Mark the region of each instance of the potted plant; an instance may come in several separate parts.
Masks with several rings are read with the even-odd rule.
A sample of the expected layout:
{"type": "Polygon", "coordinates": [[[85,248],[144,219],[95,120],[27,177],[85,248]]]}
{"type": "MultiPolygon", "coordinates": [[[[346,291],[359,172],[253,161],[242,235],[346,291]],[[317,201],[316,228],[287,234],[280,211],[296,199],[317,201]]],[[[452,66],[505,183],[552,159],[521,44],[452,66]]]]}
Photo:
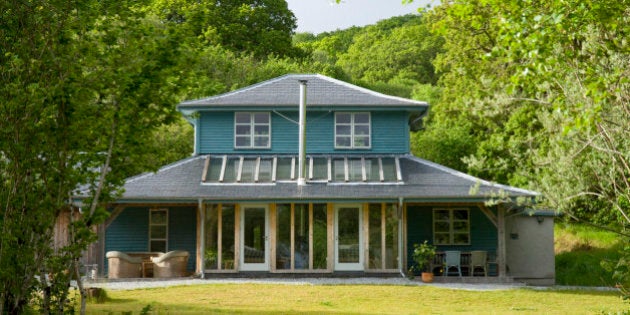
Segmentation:
{"type": "Polygon", "coordinates": [[[429,244],[426,239],[423,243],[419,244],[414,244],[413,259],[415,262],[415,266],[420,269],[423,282],[433,282],[433,273],[431,269],[431,264],[436,254],[436,246],[429,244]]]}

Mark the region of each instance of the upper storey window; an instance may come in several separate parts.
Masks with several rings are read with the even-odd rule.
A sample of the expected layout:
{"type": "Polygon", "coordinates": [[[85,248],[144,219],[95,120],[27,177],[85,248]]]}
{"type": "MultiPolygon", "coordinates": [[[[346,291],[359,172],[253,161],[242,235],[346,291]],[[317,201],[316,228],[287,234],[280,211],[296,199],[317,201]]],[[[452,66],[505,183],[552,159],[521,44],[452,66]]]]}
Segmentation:
{"type": "Polygon", "coordinates": [[[335,113],[335,148],[340,149],[369,149],[371,146],[371,141],[370,137],[371,131],[371,124],[370,113],[366,112],[360,112],[356,113],[335,113]]]}
{"type": "Polygon", "coordinates": [[[271,129],[270,114],[265,112],[256,112],[252,113],[238,112],[235,115],[235,128],[234,147],[240,149],[249,149],[270,148],[271,140],[270,142],[271,129]]]}

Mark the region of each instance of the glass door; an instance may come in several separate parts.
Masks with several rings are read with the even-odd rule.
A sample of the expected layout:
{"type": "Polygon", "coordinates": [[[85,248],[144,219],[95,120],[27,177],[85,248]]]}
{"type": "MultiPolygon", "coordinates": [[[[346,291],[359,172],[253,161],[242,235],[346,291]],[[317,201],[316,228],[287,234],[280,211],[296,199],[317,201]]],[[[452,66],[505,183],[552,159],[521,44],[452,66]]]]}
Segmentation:
{"type": "Polygon", "coordinates": [[[361,231],[362,223],[362,213],[360,205],[337,205],[335,208],[335,270],[363,270],[363,256],[362,235],[361,231]]]}
{"type": "Polygon", "coordinates": [[[248,271],[265,271],[269,270],[269,239],[268,235],[269,225],[268,215],[269,211],[267,206],[263,206],[243,205],[241,212],[241,264],[241,270],[248,271]]]}

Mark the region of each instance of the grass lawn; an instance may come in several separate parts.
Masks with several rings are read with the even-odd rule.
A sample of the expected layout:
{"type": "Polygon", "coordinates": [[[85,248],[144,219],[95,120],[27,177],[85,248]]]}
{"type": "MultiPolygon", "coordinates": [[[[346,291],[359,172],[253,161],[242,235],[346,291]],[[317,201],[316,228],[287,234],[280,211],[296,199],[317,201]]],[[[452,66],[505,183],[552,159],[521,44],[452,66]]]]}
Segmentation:
{"type": "Polygon", "coordinates": [[[555,228],[555,243],[556,283],[563,285],[600,286],[612,286],[615,284],[612,278],[612,272],[606,271],[601,265],[602,261],[611,261],[616,263],[620,256],[619,252],[623,246],[623,241],[617,234],[596,229],[588,226],[573,224],[556,223],[555,228]]]}
{"type": "Polygon", "coordinates": [[[575,291],[536,291],[529,289],[520,289],[497,291],[470,291],[447,289],[427,286],[349,285],[328,286],[324,285],[240,284],[211,284],[207,285],[181,286],[166,288],[119,291],[107,291],[108,301],[102,304],[88,303],[88,314],[138,314],[150,304],[151,314],[236,313],[277,314],[309,313],[316,314],[330,313],[351,314],[562,314],[613,314],[630,310],[630,304],[624,304],[618,294],[609,292],[575,291]]]}

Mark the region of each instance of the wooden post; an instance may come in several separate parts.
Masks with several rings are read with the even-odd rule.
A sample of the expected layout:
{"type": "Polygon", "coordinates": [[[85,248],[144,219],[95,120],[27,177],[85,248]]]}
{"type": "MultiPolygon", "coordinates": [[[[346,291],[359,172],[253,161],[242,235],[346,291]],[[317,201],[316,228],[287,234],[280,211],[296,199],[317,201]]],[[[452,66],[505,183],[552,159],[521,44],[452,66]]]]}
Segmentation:
{"type": "Polygon", "coordinates": [[[369,204],[365,202],[362,206],[361,214],[363,215],[362,224],[360,230],[363,235],[363,244],[359,246],[363,246],[363,259],[364,271],[369,269],[369,212],[369,204]]]}
{"type": "Polygon", "coordinates": [[[497,259],[498,275],[500,279],[505,279],[507,275],[506,274],[507,269],[506,266],[506,255],[505,232],[505,208],[499,205],[497,211],[497,230],[498,234],[497,259]]]}
{"type": "Polygon", "coordinates": [[[198,231],[197,240],[198,247],[197,258],[197,273],[201,275],[202,278],[204,278],[205,261],[205,213],[202,199],[199,199],[198,206],[198,213],[197,218],[198,224],[197,233],[198,231]]]}
{"type": "Polygon", "coordinates": [[[270,268],[271,272],[276,271],[277,267],[276,257],[277,257],[276,249],[277,245],[277,231],[278,227],[277,220],[277,210],[276,203],[271,203],[270,208],[270,228],[269,232],[270,248],[270,268]]]}
{"type": "Polygon", "coordinates": [[[235,220],[234,224],[235,228],[234,235],[234,266],[235,270],[240,271],[241,250],[240,241],[241,243],[240,233],[241,235],[241,208],[240,204],[235,204],[235,220]]]}
{"type": "Polygon", "coordinates": [[[309,203],[308,207],[309,211],[308,212],[309,216],[308,220],[309,224],[309,230],[308,235],[309,239],[308,244],[309,242],[309,270],[313,270],[313,255],[314,257],[313,248],[313,203],[309,203]]]}
{"type": "Polygon", "coordinates": [[[327,203],[327,229],[328,235],[327,266],[329,271],[333,271],[334,267],[335,254],[334,250],[335,246],[334,225],[334,211],[332,203],[327,203]]]}

